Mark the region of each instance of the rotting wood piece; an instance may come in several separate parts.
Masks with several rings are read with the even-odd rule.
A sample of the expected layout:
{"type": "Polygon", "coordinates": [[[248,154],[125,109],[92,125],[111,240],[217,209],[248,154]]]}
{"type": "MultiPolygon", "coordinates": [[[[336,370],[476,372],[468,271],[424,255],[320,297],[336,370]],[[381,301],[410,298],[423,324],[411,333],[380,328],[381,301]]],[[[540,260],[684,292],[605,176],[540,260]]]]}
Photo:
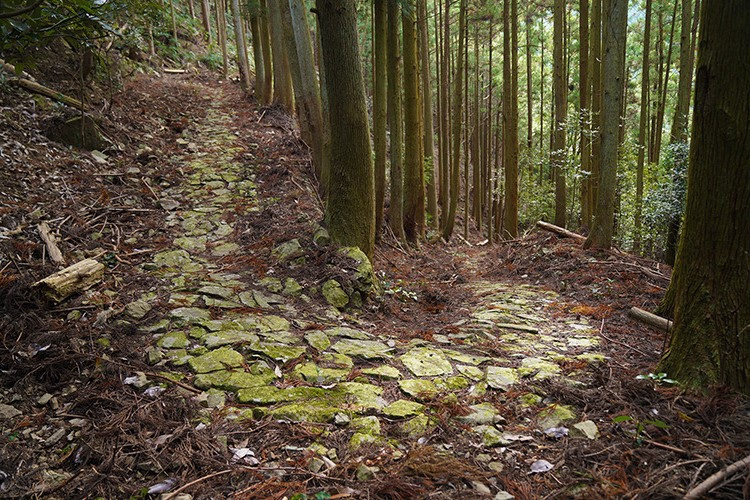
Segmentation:
{"type": "Polygon", "coordinates": [[[664,331],[669,331],[673,324],[673,322],[665,318],[656,315],[636,307],[632,307],[629,312],[629,314],[632,318],[664,331]]]}
{"type": "Polygon", "coordinates": [[[101,280],[103,275],[105,266],[94,259],[85,259],[61,270],[33,284],[32,287],[37,289],[47,298],[56,303],[61,302],[72,294],[86,290],[101,280]]]}
{"type": "Polygon", "coordinates": [[[41,238],[45,244],[51,260],[57,264],[65,264],[65,260],[60,250],[57,245],[55,236],[53,235],[49,226],[46,222],[41,222],[37,227],[41,238]]]}
{"type": "Polygon", "coordinates": [[[582,243],[587,239],[581,235],[568,230],[558,226],[542,221],[537,221],[536,225],[541,228],[548,231],[555,233],[561,236],[571,238],[575,240],[580,243],[582,243]]]}
{"type": "Polygon", "coordinates": [[[36,93],[83,111],[88,111],[88,109],[82,102],[36,82],[23,78],[9,78],[7,81],[31,92],[36,93]]]}

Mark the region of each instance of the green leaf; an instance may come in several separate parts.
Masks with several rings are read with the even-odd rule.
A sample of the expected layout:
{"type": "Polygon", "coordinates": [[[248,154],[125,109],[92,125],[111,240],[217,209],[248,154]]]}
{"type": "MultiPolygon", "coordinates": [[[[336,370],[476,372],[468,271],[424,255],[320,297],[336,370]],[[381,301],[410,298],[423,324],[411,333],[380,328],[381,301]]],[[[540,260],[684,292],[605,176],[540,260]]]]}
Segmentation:
{"type": "Polygon", "coordinates": [[[630,421],[634,420],[633,419],[633,417],[629,415],[622,415],[613,418],[613,422],[616,423],[620,423],[630,421]]]}
{"type": "Polygon", "coordinates": [[[655,427],[663,429],[668,429],[669,425],[663,421],[659,420],[646,420],[645,423],[652,425],[655,427]]]}

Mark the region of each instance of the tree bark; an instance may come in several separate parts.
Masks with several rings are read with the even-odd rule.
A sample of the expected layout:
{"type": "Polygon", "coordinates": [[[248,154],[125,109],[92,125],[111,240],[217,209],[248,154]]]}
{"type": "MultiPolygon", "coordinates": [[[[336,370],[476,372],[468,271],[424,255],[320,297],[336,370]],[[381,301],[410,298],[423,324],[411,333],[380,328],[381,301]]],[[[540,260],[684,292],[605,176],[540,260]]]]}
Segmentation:
{"type": "Polygon", "coordinates": [[[553,124],[554,128],[553,135],[553,149],[550,154],[550,162],[553,168],[555,183],[555,224],[561,227],[566,227],[566,189],[565,168],[567,159],[566,150],[566,135],[567,101],[566,97],[567,85],[565,79],[563,40],[563,33],[565,18],[565,0],[555,0],[554,5],[554,86],[555,114],[553,124]]]}
{"type": "Polygon", "coordinates": [[[635,222],[634,252],[639,253],[641,246],[642,214],[644,179],[644,166],[647,143],[648,122],[649,110],[649,93],[650,53],[651,20],[652,0],[646,0],[645,21],[643,47],[641,89],[641,105],[639,123],[637,168],[636,179],[635,222]]]}
{"type": "Polygon", "coordinates": [[[280,105],[288,113],[293,113],[293,91],[289,63],[284,41],[283,32],[283,23],[280,0],[271,0],[267,3],[271,43],[271,47],[273,54],[273,81],[274,91],[273,102],[280,105]]]}
{"type": "Polygon", "coordinates": [[[618,142],[621,109],[624,56],[623,47],[626,39],[627,17],[627,0],[607,0],[605,49],[603,64],[603,101],[601,135],[601,170],[595,217],[591,232],[584,245],[585,248],[610,248],[612,244],[614,225],[614,212],[616,197],[618,150],[618,142]]]}
{"type": "Polygon", "coordinates": [[[227,46],[226,23],[226,13],[224,0],[216,0],[214,4],[216,9],[216,14],[217,36],[219,40],[220,49],[222,54],[222,74],[223,78],[226,78],[228,74],[228,55],[227,46]]]}
{"type": "Polygon", "coordinates": [[[416,5],[414,0],[409,0],[409,11],[402,9],[403,47],[403,60],[404,72],[403,77],[404,99],[404,141],[405,145],[404,178],[404,231],[408,242],[417,247],[424,234],[424,227],[419,222],[425,219],[419,215],[424,213],[425,200],[424,193],[423,159],[422,150],[422,111],[420,103],[419,80],[419,66],[416,15],[416,5]]]}
{"type": "Polygon", "coordinates": [[[425,179],[427,203],[427,212],[430,216],[429,223],[433,229],[438,229],[438,216],[436,190],[436,175],[434,165],[434,132],[432,94],[430,75],[430,61],[428,35],[427,13],[426,0],[418,0],[419,10],[420,53],[421,61],[420,69],[421,73],[422,87],[423,125],[424,130],[423,141],[424,175],[425,179]]]}
{"type": "Polygon", "coordinates": [[[750,232],[746,229],[750,216],[750,122],[747,118],[750,111],[750,53],[746,50],[750,43],[750,11],[743,0],[725,0],[721,2],[703,2],[701,10],[697,72],[685,221],[670,289],[675,289],[675,323],[671,333],[669,347],[658,368],[688,387],[704,388],[713,384],[723,384],[750,396],[750,293],[750,232]]]}
{"type": "Polygon", "coordinates": [[[591,227],[592,218],[591,205],[590,136],[590,120],[589,97],[590,84],[588,75],[589,65],[589,0],[580,0],[579,9],[579,117],[581,157],[580,168],[582,174],[581,181],[581,226],[587,229],[591,227]]]}
{"type": "Polygon", "coordinates": [[[263,99],[262,104],[269,104],[273,98],[273,85],[272,80],[273,66],[271,45],[268,27],[268,11],[266,5],[266,0],[261,0],[260,9],[258,16],[259,25],[260,43],[263,56],[263,66],[264,64],[263,74],[264,78],[262,84],[263,91],[262,92],[263,99]]]}
{"type": "Polygon", "coordinates": [[[375,220],[374,177],[365,91],[358,40],[356,0],[316,0],[320,28],[322,55],[326,71],[326,85],[329,98],[329,115],[331,135],[331,172],[327,208],[329,231],[333,241],[346,246],[357,246],[372,260],[374,251],[374,227],[375,220]]]}
{"type": "Polygon", "coordinates": [[[592,14],[590,35],[591,39],[589,63],[589,73],[591,80],[591,115],[590,119],[591,133],[591,172],[589,184],[589,214],[593,217],[598,196],[599,179],[601,167],[601,120],[602,98],[602,0],[593,0],[592,7],[592,14]]]}
{"type": "Polygon", "coordinates": [[[387,0],[374,0],[374,79],[373,114],[375,169],[375,185],[376,237],[377,239],[382,226],[385,194],[387,141],[386,129],[387,122],[387,17],[388,11],[387,0]]]}
{"type": "MultiPolygon", "coordinates": [[[[456,76],[453,88],[453,102],[452,131],[453,147],[451,152],[450,197],[449,209],[442,235],[445,240],[449,240],[452,234],[454,226],[459,194],[460,166],[461,128],[462,93],[463,87],[463,71],[464,59],[458,56],[456,66],[456,76]]],[[[463,52],[465,36],[467,0],[461,0],[459,11],[459,36],[458,55],[463,52]]]]}
{"type": "Polygon", "coordinates": [[[387,39],[388,61],[387,97],[388,105],[388,117],[390,132],[390,163],[391,167],[390,186],[390,201],[388,215],[389,226],[399,241],[405,241],[403,210],[403,131],[401,87],[402,83],[401,72],[401,52],[399,40],[399,30],[400,6],[397,0],[388,0],[388,28],[387,39]]]}
{"type": "Polygon", "coordinates": [[[503,165],[505,173],[505,206],[502,239],[515,239],[518,234],[518,118],[517,93],[518,80],[517,65],[517,23],[516,0],[505,0],[504,9],[504,30],[503,75],[504,82],[503,110],[504,124],[503,165]]]}
{"type": "Polygon", "coordinates": [[[235,34],[235,39],[237,50],[237,55],[240,74],[240,83],[243,90],[249,91],[251,84],[250,70],[249,66],[243,21],[239,4],[239,0],[230,0],[235,34]]]}
{"type": "Polygon", "coordinates": [[[265,79],[265,62],[263,56],[262,41],[260,33],[260,27],[258,14],[254,12],[250,17],[250,26],[252,38],[253,57],[255,69],[255,83],[254,90],[256,99],[261,104],[265,102],[266,97],[264,93],[264,87],[263,83],[265,79]]]}

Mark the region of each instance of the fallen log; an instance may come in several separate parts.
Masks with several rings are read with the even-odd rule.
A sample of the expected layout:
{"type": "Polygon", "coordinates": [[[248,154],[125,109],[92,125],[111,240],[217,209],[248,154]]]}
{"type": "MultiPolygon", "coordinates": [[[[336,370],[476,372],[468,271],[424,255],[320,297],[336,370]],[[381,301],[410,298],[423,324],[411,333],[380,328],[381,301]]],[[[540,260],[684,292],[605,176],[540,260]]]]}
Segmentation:
{"type": "Polygon", "coordinates": [[[53,235],[49,226],[46,222],[41,222],[37,227],[41,238],[45,244],[51,260],[57,264],[65,264],[64,258],[56,243],[56,237],[53,235]]]}
{"type": "Polygon", "coordinates": [[[543,221],[539,221],[535,224],[542,229],[555,233],[563,237],[571,238],[581,243],[583,243],[586,239],[586,237],[563,228],[543,221]]]}
{"type": "Polygon", "coordinates": [[[187,72],[187,70],[183,69],[164,68],[163,71],[168,74],[183,74],[187,72]]]}
{"type": "Polygon", "coordinates": [[[632,307],[629,312],[629,314],[632,318],[664,331],[669,331],[673,324],[673,322],[665,318],[656,315],[636,307],[632,307]]]}
{"type": "Polygon", "coordinates": [[[25,78],[19,78],[9,78],[8,82],[12,83],[26,90],[49,98],[83,111],[88,111],[88,108],[80,101],[38,83],[25,78]]]}
{"type": "Polygon", "coordinates": [[[61,302],[72,294],[86,290],[101,280],[103,275],[105,266],[94,259],[85,259],[61,270],[33,284],[32,288],[38,289],[46,298],[56,303],[61,302]]]}

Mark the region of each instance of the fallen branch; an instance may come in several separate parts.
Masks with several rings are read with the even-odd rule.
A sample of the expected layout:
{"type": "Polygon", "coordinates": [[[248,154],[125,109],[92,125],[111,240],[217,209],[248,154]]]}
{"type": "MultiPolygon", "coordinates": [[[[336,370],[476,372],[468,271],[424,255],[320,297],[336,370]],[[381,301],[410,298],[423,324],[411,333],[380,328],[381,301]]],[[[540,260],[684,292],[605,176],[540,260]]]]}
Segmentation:
{"type": "Polygon", "coordinates": [[[727,477],[741,471],[746,468],[750,467],[750,455],[715,473],[702,482],[687,493],[684,498],[686,500],[694,500],[702,497],[727,477]]]}
{"type": "Polygon", "coordinates": [[[57,264],[65,264],[64,258],[56,243],[54,234],[53,235],[49,226],[46,222],[41,222],[37,227],[41,238],[45,244],[51,260],[57,264]]]}
{"type": "Polygon", "coordinates": [[[664,331],[669,331],[674,323],[667,319],[648,312],[636,307],[632,307],[629,312],[629,314],[632,318],[664,331]]]}
{"type": "Polygon", "coordinates": [[[88,111],[88,109],[81,101],[77,100],[36,82],[23,78],[9,78],[8,82],[12,83],[26,90],[49,98],[83,111],[88,111]]]}
{"type": "Polygon", "coordinates": [[[101,280],[105,266],[94,259],[86,259],[61,270],[33,284],[32,288],[38,288],[44,296],[56,303],[62,302],[66,298],[74,293],[83,291],[89,288],[101,280]]]}
{"type": "Polygon", "coordinates": [[[543,221],[539,221],[535,224],[542,229],[552,232],[561,236],[571,238],[575,240],[580,243],[583,243],[586,239],[586,237],[563,228],[543,221]]]}
{"type": "Polygon", "coordinates": [[[187,70],[183,69],[176,69],[168,68],[164,68],[163,71],[168,74],[183,74],[187,72],[187,70]]]}

